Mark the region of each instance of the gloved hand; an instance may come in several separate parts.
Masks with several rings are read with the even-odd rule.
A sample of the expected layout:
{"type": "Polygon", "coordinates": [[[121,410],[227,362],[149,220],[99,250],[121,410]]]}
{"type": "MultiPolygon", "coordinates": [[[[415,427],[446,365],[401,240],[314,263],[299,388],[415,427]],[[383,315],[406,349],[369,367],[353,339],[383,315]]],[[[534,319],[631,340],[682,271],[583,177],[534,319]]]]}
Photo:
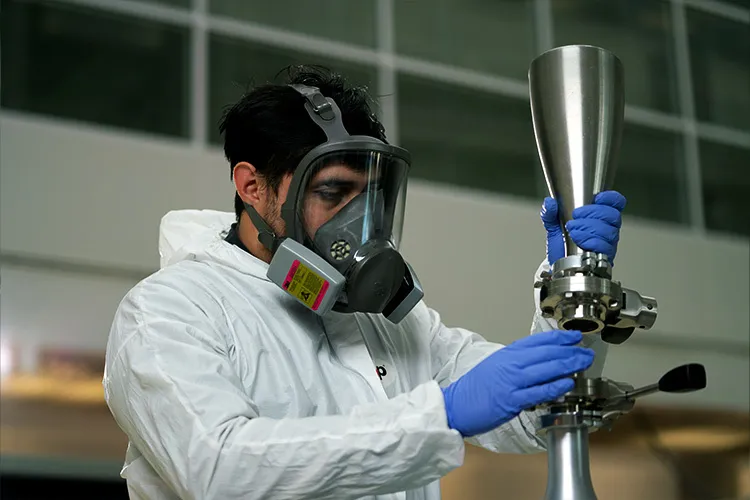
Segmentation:
{"type": "MultiPolygon", "coordinates": [[[[613,264],[617,249],[621,224],[621,213],[626,205],[626,197],[615,191],[604,191],[597,194],[592,203],[575,209],[572,214],[574,218],[565,225],[568,233],[575,244],[585,251],[607,254],[611,264],[613,264]]],[[[558,216],[558,206],[555,199],[548,197],[544,199],[541,214],[541,220],[547,232],[547,251],[548,261],[550,266],[565,255],[563,235],[558,216]]]]}
{"type": "Polygon", "coordinates": [[[522,411],[538,404],[554,400],[573,389],[574,383],[571,378],[561,378],[589,368],[594,359],[594,350],[574,346],[582,340],[582,332],[554,330],[528,336],[494,352],[457,380],[443,390],[449,427],[460,432],[465,437],[485,433],[514,418],[522,411]]]}

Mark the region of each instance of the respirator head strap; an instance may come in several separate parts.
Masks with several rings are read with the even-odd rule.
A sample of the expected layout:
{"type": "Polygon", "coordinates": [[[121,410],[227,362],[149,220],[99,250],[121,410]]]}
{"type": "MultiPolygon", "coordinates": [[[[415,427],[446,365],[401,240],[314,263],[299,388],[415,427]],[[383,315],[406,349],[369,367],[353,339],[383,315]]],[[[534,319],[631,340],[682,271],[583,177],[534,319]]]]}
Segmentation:
{"type": "Polygon", "coordinates": [[[245,209],[251,221],[257,230],[258,232],[258,239],[261,244],[273,253],[275,252],[280,243],[280,239],[275,233],[271,227],[261,216],[254,207],[243,201],[245,209]]]}
{"type": "Polygon", "coordinates": [[[335,118],[335,114],[331,106],[331,103],[325,98],[317,87],[308,86],[299,84],[291,84],[290,86],[298,92],[305,98],[315,114],[325,121],[330,121],[335,118]]]}
{"type": "MultiPolygon", "coordinates": [[[[334,100],[323,96],[318,87],[294,84],[289,86],[297,91],[306,99],[305,108],[312,119],[323,131],[326,135],[328,142],[345,139],[350,137],[342,123],[340,111],[334,100]]],[[[258,239],[270,252],[275,253],[283,238],[278,237],[270,226],[251,205],[243,202],[247,214],[258,231],[258,239]]]]}
{"type": "Polygon", "coordinates": [[[294,84],[289,86],[297,91],[306,99],[305,108],[311,118],[323,131],[326,135],[328,143],[340,140],[348,139],[350,136],[345,128],[341,119],[341,112],[334,100],[330,98],[326,98],[317,87],[294,84]]]}

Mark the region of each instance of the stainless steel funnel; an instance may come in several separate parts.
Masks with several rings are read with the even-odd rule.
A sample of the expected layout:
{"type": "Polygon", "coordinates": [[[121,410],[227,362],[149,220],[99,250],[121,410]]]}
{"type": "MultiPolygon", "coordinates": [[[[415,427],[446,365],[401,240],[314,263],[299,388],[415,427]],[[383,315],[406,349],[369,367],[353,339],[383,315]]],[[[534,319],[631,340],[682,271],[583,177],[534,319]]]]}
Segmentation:
{"type": "Polygon", "coordinates": [[[591,202],[595,193],[612,188],[624,117],[624,73],[621,61],[612,53],[602,48],[584,45],[557,47],[540,55],[532,62],[529,71],[530,98],[534,131],[538,150],[550,195],[558,201],[566,244],[566,257],[583,253],[567,236],[563,225],[572,218],[573,209],[591,202]]]}

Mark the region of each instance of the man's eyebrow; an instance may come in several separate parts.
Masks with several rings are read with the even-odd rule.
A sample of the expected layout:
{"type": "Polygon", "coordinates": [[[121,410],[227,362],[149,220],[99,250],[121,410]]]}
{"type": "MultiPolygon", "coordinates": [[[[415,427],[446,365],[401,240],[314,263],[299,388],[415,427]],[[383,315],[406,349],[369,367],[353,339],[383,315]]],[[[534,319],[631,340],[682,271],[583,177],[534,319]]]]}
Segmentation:
{"type": "Polygon", "coordinates": [[[349,179],[347,179],[332,177],[319,180],[313,182],[312,187],[313,189],[317,189],[322,187],[337,188],[348,188],[350,189],[356,186],[359,182],[349,179]]]}

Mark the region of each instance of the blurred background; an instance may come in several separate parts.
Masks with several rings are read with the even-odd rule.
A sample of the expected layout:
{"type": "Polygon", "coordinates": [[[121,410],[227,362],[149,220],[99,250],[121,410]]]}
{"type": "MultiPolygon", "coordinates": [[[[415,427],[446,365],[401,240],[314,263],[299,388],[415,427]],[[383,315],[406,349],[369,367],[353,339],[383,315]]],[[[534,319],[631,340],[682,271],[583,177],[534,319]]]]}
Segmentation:
{"type": "MultiPolygon", "coordinates": [[[[659,300],[660,316],[655,327],[610,350],[604,375],[637,386],[652,383],[672,367],[690,361],[706,365],[708,389],[689,395],[656,395],[645,399],[609,433],[593,434],[592,473],[600,499],[719,500],[750,498],[750,130],[750,0],[1,0],[0,235],[2,293],[0,297],[0,493],[3,498],[127,498],[119,473],[127,444],[102,401],[103,354],[114,309],[128,289],[158,267],[157,235],[160,218],[170,210],[196,207],[232,211],[232,188],[216,125],[222,112],[250,83],[264,83],[290,63],[313,63],[335,68],[376,95],[389,140],[409,149],[413,155],[403,249],[424,283],[427,302],[442,313],[445,323],[471,328],[500,343],[527,335],[532,312],[532,277],[546,250],[538,213],[545,191],[531,126],[526,75],[530,61],[544,50],[564,44],[594,44],[613,50],[625,64],[626,122],[616,187],[629,198],[615,275],[626,285],[659,300]]],[[[546,479],[545,456],[500,456],[469,447],[465,465],[444,479],[444,499],[542,498],[546,479]]]]}

